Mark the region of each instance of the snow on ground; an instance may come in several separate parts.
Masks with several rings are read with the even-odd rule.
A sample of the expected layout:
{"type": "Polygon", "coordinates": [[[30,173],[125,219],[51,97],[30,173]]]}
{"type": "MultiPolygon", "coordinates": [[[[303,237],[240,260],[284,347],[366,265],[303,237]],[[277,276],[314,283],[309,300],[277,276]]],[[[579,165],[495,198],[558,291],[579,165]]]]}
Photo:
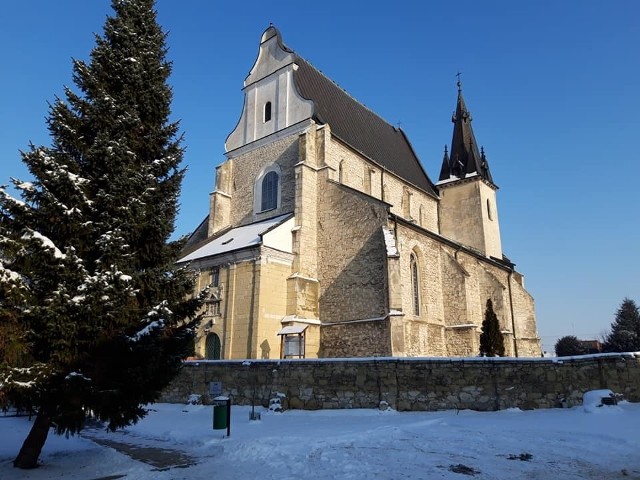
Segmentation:
{"type": "Polygon", "coordinates": [[[67,438],[50,435],[41,457],[42,467],[29,471],[13,469],[11,462],[31,425],[27,418],[0,417],[0,479],[54,479],[85,480],[122,478],[141,480],[308,479],[636,479],[640,479],[640,405],[622,402],[615,406],[596,407],[600,394],[585,398],[584,407],[530,411],[510,410],[495,412],[453,411],[431,412],[404,412],[357,409],[341,410],[271,412],[260,408],[261,420],[249,421],[250,407],[232,406],[231,436],[225,439],[226,430],[212,430],[212,406],[160,404],[152,405],[150,414],[136,425],[114,434],[91,429],[82,437],[67,438]],[[155,447],[177,450],[192,458],[194,464],[181,468],[159,469],[88,439],[87,435],[110,442],[138,447],[155,447]]]}

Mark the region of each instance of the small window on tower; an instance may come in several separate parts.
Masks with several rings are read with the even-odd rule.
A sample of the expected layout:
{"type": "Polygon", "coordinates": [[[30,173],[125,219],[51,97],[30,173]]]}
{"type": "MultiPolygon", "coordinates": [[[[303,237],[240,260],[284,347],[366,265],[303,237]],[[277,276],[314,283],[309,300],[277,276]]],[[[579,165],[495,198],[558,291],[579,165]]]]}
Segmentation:
{"type": "Polygon", "coordinates": [[[272,105],[270,101],[265,103],[264,108],[264,123],[265,123],[270,121],[272,117],[272,105]]]}
{"type": "Polygon", "coordinates": [[[489,199],[486,200],[487,206],[487,210],[488,218],[489,220],[493,220],[492,216],[491,203],[489,199]]]}

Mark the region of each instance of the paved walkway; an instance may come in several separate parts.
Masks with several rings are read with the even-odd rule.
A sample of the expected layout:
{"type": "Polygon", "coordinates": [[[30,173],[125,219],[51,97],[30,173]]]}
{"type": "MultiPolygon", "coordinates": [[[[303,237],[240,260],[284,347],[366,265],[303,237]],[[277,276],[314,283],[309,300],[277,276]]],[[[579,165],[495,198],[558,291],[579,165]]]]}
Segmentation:
{"type": "MultiPolygon", "coordinates": [[[[121,441],[109,439],[96,435],[90,430],[84,430],[81,435],[86,438],[100,445],[111,448],[128,456],[133,459],[147,464],[153,466],[155,471],[163,471],[175,468],[186,468],[197,463],[194,458],[181,451],[167,448],[148,446],[135,445],[121,441]]],[[[125,477],[127,475],[113,475],[105,477],[101,477],[93,480],[114,480],[125,477]]]]}
{"type": "Polygon", "coordinates": [[[167,470],[173,468],[185,468],[195,464],[195,460],[191,457],[183,452],[170,449],[155,447],[149,447],[134,445],[109,439],[88,437],[94,442],[104,446],[112,448],[131,457],[132,459],[143,462],[155,467],[155,470],[167,470]]]}

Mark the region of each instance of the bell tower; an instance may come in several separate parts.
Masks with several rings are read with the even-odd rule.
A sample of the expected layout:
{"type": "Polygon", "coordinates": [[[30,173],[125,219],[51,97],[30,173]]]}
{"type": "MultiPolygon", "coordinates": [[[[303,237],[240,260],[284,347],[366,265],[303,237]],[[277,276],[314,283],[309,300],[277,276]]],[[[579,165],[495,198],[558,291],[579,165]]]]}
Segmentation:
{"type": "Polygon", "coordinates": [[[471,124],[472,118],[466,106],[462,93],[462,84],[458,73],[458,92],[456,109],[452,117],[454,126],[450,152],[446,146],[437,188],[440,196],[439,209],[439,222],[440,234],[474,249],[487,256],[502,260],[503,256],[501,243],[496,194],[498,188],[493,180],[483,147],[479,149],[471,124]]]}

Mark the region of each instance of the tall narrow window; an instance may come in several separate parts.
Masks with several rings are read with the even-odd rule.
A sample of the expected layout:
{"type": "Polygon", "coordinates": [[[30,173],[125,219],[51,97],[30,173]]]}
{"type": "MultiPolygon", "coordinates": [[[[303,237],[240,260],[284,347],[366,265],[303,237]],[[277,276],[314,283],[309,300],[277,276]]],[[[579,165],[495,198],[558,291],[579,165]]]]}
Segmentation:
{"type": "Polygon", "coordinates": [[[280,168],[275,162],[264,167],[258,174],[255,179],[254,187],[253,210],[256,214],[273,210],[279,208],[281,203],[280,180],[282,176],[280,168]]]}
{"type": "Polygon", "coordinates": [[[212,267],[211,272],[210,283],[212,287],[217,287],[219,286],[220,274],[220,270],[219,266],[214,266],[216,267],[212,267]]]}
{"type": "Polygon", "coordinates": [[[264,123],[268,122],[271,120],[272,116],[272,106],[271,102],[266,102],[264,106],[264,123]]]}
{"type": "Polygon", "coordinates": [[[338,169],[338,175],[339,179],[337,180],[341,183],[344,183],[344,172],[343,167],[344,161],[340,161],[338,169]]]}
{"type": "Polygon", "coordinates": [[[273,171],[266,173],[262,181],[261,202],[261,211],[271,210],[277,208],[278,186],[278,174],[273,171]]]}
{"type": "Polygon", "coordinates": [[[493,220],[492,215],[491,204],[489,199],[486,200],[488,218],[489,220],[493,220]]]}
{"type": "Polygon", "coordinates": [[[411,254],[410,260],[411,282],[412,291],[413,307],[413,315],[419,315],[420,313],[419,276],[419,272],[417,260],[415,254],[411,254]]]}

